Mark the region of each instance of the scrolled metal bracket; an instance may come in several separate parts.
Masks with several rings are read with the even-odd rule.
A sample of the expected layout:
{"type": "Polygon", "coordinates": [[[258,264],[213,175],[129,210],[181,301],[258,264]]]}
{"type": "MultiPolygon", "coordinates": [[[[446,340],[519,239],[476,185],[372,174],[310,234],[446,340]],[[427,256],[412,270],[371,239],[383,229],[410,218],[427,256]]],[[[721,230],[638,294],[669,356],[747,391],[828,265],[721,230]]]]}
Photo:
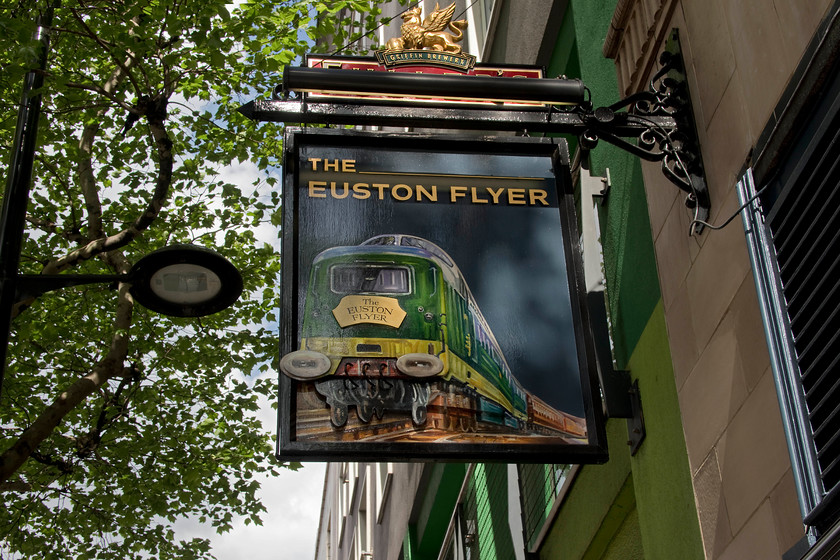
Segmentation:
{"type": "Polygon", "coordinates": [[[607,107],[600,107],[585,113],[583,119],[586,128],[579,136],[583,149],[593,149],[599,140],[603,140],[647,161],[661,161],[663,173],[673,184],[686,193],[685,205],[695,211],[692,233],[700,233],[709,216],[710,200],[687,84],[677,31],[673,30],[659,59],[660,69],[649,81],[649,90],[635,93],[607,107]],[[628,130],[634,131],[634,136],[627,135],[628,130]],[[636,139],[634,143],[626,138],[636,139]],[[668,118],[664,123],[662,117],[668,118]]]}

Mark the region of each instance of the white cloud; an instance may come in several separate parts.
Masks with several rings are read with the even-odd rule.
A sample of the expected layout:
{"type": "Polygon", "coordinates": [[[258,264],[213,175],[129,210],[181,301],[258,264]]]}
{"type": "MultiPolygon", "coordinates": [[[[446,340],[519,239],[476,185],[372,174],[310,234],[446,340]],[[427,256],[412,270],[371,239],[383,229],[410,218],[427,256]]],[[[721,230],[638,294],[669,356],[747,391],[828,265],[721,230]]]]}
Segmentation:
{"type": "MultiPolygon", "coordinates": [[[[322,463],[308,463],[298,471],[281,469],[279,476],[263,476],[255,477],[262,483],[258,496],[268,510],[262,514],[263,526],[245,525],[244,521],[235,521],[230,532],[220,535],[209,525],[203,525],[192,519],[179,520],[175,525],[176,539],[188,539],[194,537],[206,538],[211,541],[213,554],[220,560],[264,560],[305,559],[314,558],[326,464],[322,463]]],[[[276,425],[276,412],[265,399],[260,399],[260,409],[256,414],[267,430],[273,430],[276,425]]]]}
{"type": "Polygon", "coordinates": [[[222,535],[213,534],[212,528],[186,521],[175,524],[177,538],[202,537],[211,539],[214,554],[220,560],[263,560],[308,559],[314,557],[325,468],[325,464],[309,463],[297,472],[285,471],[278,476],[264,479],[260,495],[268,510],[263,516],[264,522],[262,526],[246,525],[241,522],[234,522],[232,531],[222,535]]]}

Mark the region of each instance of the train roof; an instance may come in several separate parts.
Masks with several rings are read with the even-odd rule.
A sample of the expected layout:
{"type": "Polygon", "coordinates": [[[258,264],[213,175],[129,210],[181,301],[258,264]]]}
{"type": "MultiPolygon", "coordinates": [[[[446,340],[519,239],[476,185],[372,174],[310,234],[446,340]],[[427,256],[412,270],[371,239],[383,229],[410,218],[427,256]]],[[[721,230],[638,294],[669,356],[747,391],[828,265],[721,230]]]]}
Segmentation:
{"type": "Polygon", "coordinates": [[[371,238],[361,243],[360,246],[387,246],[414,247],[419,248],[434,256],[441,261],[447,266],[458,270],[453,260],[441,247],[430,241],[417,236],[402,234],[383,234],[371,238]]]}
{"type": "Polygon", "coordinates": [[[420,237],[400,234],[387,234],[373,237],[355,246],[341,246],[329,248],[316,255],[313,264],[325,259],[360,254],[390,254],[402,256],[413,256],[431,260],[440,266],[448,280],[458,286],[463,285],[468,294],[469,290],[460,271],[452,258],[441,248],[435,244],[420,237]]]}

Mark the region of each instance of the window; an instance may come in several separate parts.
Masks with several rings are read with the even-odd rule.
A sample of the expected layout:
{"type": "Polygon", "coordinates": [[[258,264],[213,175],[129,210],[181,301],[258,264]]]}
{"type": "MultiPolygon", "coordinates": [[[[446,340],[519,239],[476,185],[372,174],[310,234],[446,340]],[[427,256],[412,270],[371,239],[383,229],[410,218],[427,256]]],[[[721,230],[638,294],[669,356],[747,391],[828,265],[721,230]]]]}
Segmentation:
{"type": "Polygon", "coordinates": [[[575,466],[559,464],[524,464],[518,466],[523,525],[526,549],[531,552],[536,552],[539,548],[574,477],[579,467],[575,466]]]}
{"type": "Polygon", "coordinates": [[[743,218],[775,376],[791,451],[791,456],[806,523],[822,532],[840,518],[840,378],[840,290],[837,280],[840,267],[840,78],[835,76],[806,122],[798,140],[783,153],[787,156],[771,179],[763,185],[755,185],[751,172],[747,172],[737,186],[742,203],[761,192],[747,209],[743,218]]]}
{"type": "Polygon", "coordinates": [[[404,294],[410,293],[409,286],[409,273],[406,267],[390,267],[374,265],[336,265],[331,268],[331,288],[333,292],[341,294],[348,293],[404,294]]]}
{"type": "Polygon", "coordinates": [[[375,464],[376,476],[376,522],[381,523],[383,519],[385,508],[390,491],[393,477],[393,463],[387,462],[385,463],[379,463],[375,464]]]}
{"type": "Polygon", "coordinates": [[[368,491],[367,476],[365,476],[365,482],[360,491],[358,508],[356,512],[356,522],[354,538],[354,543],[351,549],[353,551],[352,560],[371,560],[372,556],[371,546],[372,538],[370,522],[368,514],[370,502],[370,495],[368,491]]]}
{"type": "Polygon", "coordinates": [[[479,463],[469,465],[458,499],[455,511],[444,539],[441,557],[445,560],[477,560],[486,558],[515,559],[524,557],[521,550],[517,550],[511,532],[514,528],[519,531],[519,524],[511,523],[509,503],[509,483],[508,464],[487,464],[479,463]]]}
{"type": "Polygon", "coordinates": [[[469,17],[470,24],[467,29],[467,38],[465,46],[465,51],[483,57],[485,54],[487,39],[492,30],[492,16],[495,3],[495,0],[476,0],[471,3],[468,3],[469,17]]]}
{"type": "Polygon", "coordinates": [[[354,505],[353,501],[359,479],[359,467],[357,463],[345,462],[340,466],[339,491],[339,502],[338,517],[340,521],[340,525],[339,542],[343,541],[344,535],[348,520],[353,516],[354,505]]]}

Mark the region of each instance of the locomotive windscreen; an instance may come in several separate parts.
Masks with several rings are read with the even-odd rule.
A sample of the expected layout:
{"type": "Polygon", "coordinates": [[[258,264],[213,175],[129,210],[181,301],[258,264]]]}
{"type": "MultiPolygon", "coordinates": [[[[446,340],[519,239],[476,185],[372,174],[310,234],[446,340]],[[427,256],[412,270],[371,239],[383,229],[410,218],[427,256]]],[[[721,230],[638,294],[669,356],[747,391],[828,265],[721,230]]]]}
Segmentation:
{"type": "Polygon", "coordinates": [[[400,267],[388,267],[373,265],[336,265],[331,268],[331,288],[333,292],[341,294],[350,293],[403,294],[410,294],[408,275],[408,269],[400,267]]]}

